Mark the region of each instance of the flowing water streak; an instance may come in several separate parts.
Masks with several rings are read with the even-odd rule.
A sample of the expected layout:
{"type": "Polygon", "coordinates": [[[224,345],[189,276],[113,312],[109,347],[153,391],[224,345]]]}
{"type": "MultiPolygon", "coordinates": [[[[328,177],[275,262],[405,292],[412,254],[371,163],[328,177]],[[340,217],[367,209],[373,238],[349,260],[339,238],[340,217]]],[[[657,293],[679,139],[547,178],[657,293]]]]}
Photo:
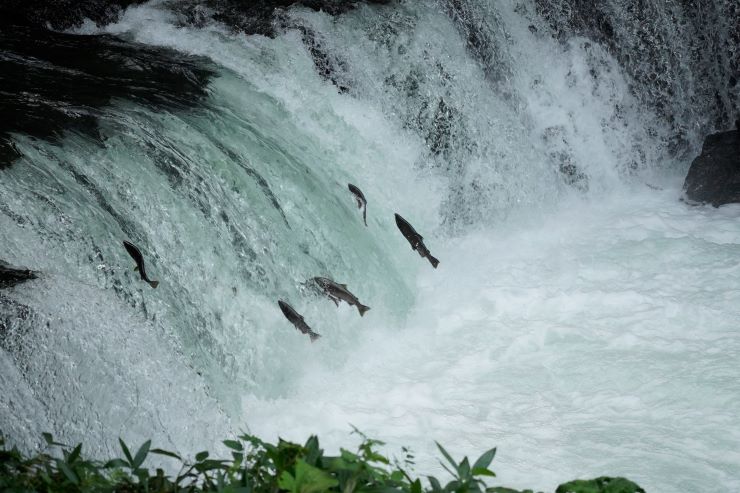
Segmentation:
{"type": "Polygon", "coordinates": [[[459,453],[500,445],[497,469],[507,484],[550,489],[559,481],[587,475],[625,474],[653,491],[736,490],[738,403],[736,358],[740,349],[731,320],[737,319],[740,278],[733,250],[740,237],[737,208],[688,209],[677,201],[678,181],[687,163],[670,157],[674,129],[628,89],[633,82],[603,45],[578,36],[555,42],[534,4],[448,1],[363,8],[336,21],[323,14],[295,8],[284,16],[277,39],[235,35],[222,26],[177,27],[176,16],[158,3],[132,9],[105,32],[210,58],[219,68],[206,101],[192,110],[155,112],[122,100],[103,113],[103,146],[70,132],[58,147],[18,137],[24,158],[4,174],[1,234],[13,261],[48,273],[34,290],[15,289],[13,298],[34,311],[30,321],[20,320],[0,359],[12,403],[3,416],[14,434],[27,442],[41,430],[75,424],[61,433],[70,441],[86,437],[105,454],[115,431],[136,442],[150,436],[189,452],[242,425],[261,435],[301,439],[317,431],[331,447],[346,443],[349,422],[395,446],[411,445],[419,452],[420,472],[434,467],[432,438],[459,453]],[[299,283],[315,275],[333,275],[373,307],[365,318],[303,292],[299,283]],[[141,244],[162,284],[155,292],[137,282],[119,242],[125,236],[141,244]],[[436,272],[411,252],[391,221],[397,210],[418,228],[441,264],[436,272]],[[274,300],[288,297],[324,338],[312,346],[283,320],[274,300]],[[346,94],[319,77],[305,42],[308,28],[332,62],[332,75],[346,94]],[[358,184],[370,201],[369,228],[365,228],[346,189],[347,181],[358,184]],[[643,186],[645,178],[666,188],[658,193],[643,186]]]}

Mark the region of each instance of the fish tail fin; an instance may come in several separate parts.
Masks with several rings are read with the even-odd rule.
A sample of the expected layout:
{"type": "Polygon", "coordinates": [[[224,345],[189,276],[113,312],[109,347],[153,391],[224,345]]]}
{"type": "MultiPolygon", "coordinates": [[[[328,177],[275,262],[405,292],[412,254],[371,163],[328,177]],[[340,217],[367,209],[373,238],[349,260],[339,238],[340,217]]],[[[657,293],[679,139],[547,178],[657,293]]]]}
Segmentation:
{"type": "Polygon", "coordinates": [[[364,316],[365,312],[371,308],[369,307],[358,303],[357,307],[359,312],[360,316],[364,316]]]}
{"type": "Polygon", "coordinates": [[[428,254],[427,257],[430,262],[435,269],[436,269],[439,263],[439,260],[434,257],[430,254],[428,254]]]}
{"type": "Polygon", "coordinates": [[[309,335],[311,342],[313,342],[320,338],[322,336],[319,334],[314,332],[310,332],[309,335]]]}
{"type": "Polygon", "coordinates": [[[158,284],[159,286],[159,281],[148,281],[149,285],[153,288],[157,288],[158,284]]]}
{"type": "Polygon", "coordinates": [[[366,205],[363,211],[363,218],[365,226],[367,227],[367,221],[366,217],[367,211],[367,205],[366,205]]]}

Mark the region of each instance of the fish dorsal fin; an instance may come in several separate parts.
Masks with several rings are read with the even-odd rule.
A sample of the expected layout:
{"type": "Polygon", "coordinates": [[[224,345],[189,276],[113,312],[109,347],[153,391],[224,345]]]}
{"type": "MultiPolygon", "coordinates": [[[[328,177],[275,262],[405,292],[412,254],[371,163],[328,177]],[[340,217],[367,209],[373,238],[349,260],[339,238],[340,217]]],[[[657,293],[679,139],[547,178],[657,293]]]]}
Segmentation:
{"type": "Polygon", "coordinates": [[[134,269],[134,272],[138,272],[139,271],[139,267],[137,265],[134,269]]]}
{"type": "Polygon", "coordinates": [[[338,285],[345,289],[348,289],[346,284],[340,284],[338,285]]]}

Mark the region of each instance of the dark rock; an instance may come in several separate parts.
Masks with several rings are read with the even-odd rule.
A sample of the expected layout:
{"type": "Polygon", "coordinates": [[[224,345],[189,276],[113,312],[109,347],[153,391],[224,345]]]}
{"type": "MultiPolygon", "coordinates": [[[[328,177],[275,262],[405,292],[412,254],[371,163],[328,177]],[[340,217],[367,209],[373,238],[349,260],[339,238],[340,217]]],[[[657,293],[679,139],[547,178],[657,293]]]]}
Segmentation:
{"type": "Polygon", "coordinates": [[[498,18],[490,19],[490,13],[482,10],[480,6],[474,3],[461,0],[444,0],[443,6],[447,14],[454,23],[457,29],[465,38],[467,50],[473,58],[479,62],[487,78],[505,98],[511,98],[507,84],[512,75],[506,59],[506,55],[494,38],[495,32],[503,22],[498,18]]]}
{"type": "Polygon", "coordinates": [[[37,278],[37,273],[27,269],[17,269],[2,261],[0,261],[0,288],[7,288],[23,282],[37,278]]]}
{"type": "MultiPolygon", "coordinates": [[[[341,14],[363,3],[376,4],[389,4],[391,0],[212,0],[171,0],[167,6],[173,10],[184,14],[183,22],[200,26],[209,15],[213,18],[245,33],[270,35],[274,34],[272,22],[275,11],[297,5],[302,5],[317,11],[321,10],[333,15],[341,14]]],[[[0,4],[0,25],[25,25],[63,30],[80,26],[85,19],[89,19],[99,25],[104,25],[117,20],[123,10],[131,6],[143,3],[147,0],[3,0],[0,4]]]]}
{"type": "Polygon", "coordinates": [[[349,89],[347,82],[347,64],[336,56],[331,54],[324,48],[324,44],[321,38],[315,31],[308,27],[301,25],[293,25],[286,19],[281,19],[281,27],[285,29],[293,28],[298,30],[301,34],[301,38],[304,45],[308,50],[314,64],[315,69],[321,78],[330,82],[337,88],[340,93],[346,93],[349,89]]]}
{"type": "Polygon", "coordinates": [[[740,202],[740,128],[734,130],[710,135],[705,139],[701,153],[692,163],[684,183],[687,198],[693,201],[704,203],[710,203],[716,207],[723,204],[740,202]]]}
{"type": "Polygon", "coordinates": [[[555,493],[645,493],[645,490],[635,483],[624,478],[601,477],[589,480],[575,480],[558,486],[555,493]]]}
{"type": "Polygon", "coordinates": [[[301,6],[333,15],[339,15],[355,8],[363,3],[372,4],[389,4],[393,0],[242,0],[213,0],[207,3],[207,9],[202,8],[206,3],[201,0],[173,0],[167,4],[172,9],[183,14],[184,23],[195,25],[202,25],[208,17],[228,26],[237,31],[247,34],[258,34],[273,37],[277,34],[275,19],[277,14],[286,9],[293,6],[301,6]]]}
{"type": "Polygon", "coordinates": [[[0,115],[0,169],[11,164],[20,154],[12,140],[11,134],[22,134],[53,141],[57,139],[66,131],[76,131],[99,140],[98,120],[101,108],[108,105],[112,99],[131,100],[152,107],[189,107],[197,104],[206,93],[205,87],[213,72],[208,61],[167,49],[149,47],[108,36],[84,36],[61,33],[26,25],[13,25],[0,29],[0,115]]]}
{"type": "Polygon", "coordinates": [[[81,25],[83,19],[90,19],[99,25],[103,25],[116,20],[122,10],[132,5],[143,3],[146,0],[56,0],[52,1],[44,0],[3,0],[0,4],[0,25],[16,25],[20,24],[29,26],[48,27],[59,30],[67,29],[81,25]]]}
{"type": "Polygon", "coordinates": [[[691,141],[717,128],[726,128],[740,109],[740,101],[737,75],[740,71],[740,24],[740,3],[736,0],[718,0],[714,2],[698,2],[694,0],[677,0],[668,7],[666,3],[641,1],[629,2],[594,2],[587,0],[534,0],[535,11],[549,26],[551,35],[563,43],[581,35],[604,46],[617,60],[627,74],[631,92],[645,105],[655,110],[662,120],[672,126],[677,136],[668,145],[670,155],[682,158],[692,151],[691,141]],[[687,76],[691,77],[691,83],[687,84],[687,76]],[[696,115],[704,116],[697,120],[696,115]]]}
{"type": "MultiPolygon", "coordinates": [[[[166,49],[149,47],[108,36],[80,36],[51,31],[79,26],[86,17],[100,24],[115,21],[124,8],[143,2],[140,0],[63,0],[52,2],[41,0],[7,0],[0,3],[0,115],[0,170],[22,156],[11,135],[20,134],[55,141],[66,131],[76,131],[101,141],[98,123],[99,111],[113,99],[126,99],[154,107],[191,107],[198,103],[213,72],[209,61],[166,49]]],[[[336,15],[347,11],[362,3],[385,4],[392,0],[214,0],[210,2],[179,0],[168,4],[180,17],[182,24],[202,25],[212,19],[249,34],[275,35],[275,28],[296,28],[276,22],[276,14],[288,6],[299,5],[336,15]]],[[[349,90],[341,75],[346,71],[342,61],[328,55],[315,33],[304,27],[301,32],[319,74],[336,85],[340,93],[349,90]]]]}

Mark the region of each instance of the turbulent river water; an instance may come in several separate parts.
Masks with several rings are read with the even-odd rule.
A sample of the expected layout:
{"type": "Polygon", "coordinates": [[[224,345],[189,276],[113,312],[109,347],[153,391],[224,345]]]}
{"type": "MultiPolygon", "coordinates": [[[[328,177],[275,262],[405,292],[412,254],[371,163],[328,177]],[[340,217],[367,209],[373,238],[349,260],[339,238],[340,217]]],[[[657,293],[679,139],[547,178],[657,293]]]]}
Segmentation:
{"type": "MultiPolygon", "coordinates": [[[[705,134],[728,125],[738,105],[738,88],[711,90],[732,68],[720,55],[697,77],[696,19],[684,18],[679,3],[646,4],[650,24],[624,3],[612,2],[611,43],[577,31],[553,32],[570,18],[563,8],[545,17],[541,2],[423,1],[361,7],[337,17],[297,7],[283,13],[274,38],[236,33],[216,22],[185,26],[167,5],[155,2],[128,9],[117,23],[102,27],[85,24],[74,35],[111,34],[131,43],[177,50],[213,73],[200,100],[157,109],[132,98],[118,97],[99,111],[96,135],[69,130],[53,141],[14,134],[19,158],[0,174],[0,241],[4,261],[38,270],[41,278],[4,291],[0,359],[0,428],[14,442],[31,449],[45,430],[69,442],[82,440],[98,456],[115,454],[118,435],[135,444],[151,437],[158,446],[192,454],[244,429],[263,437],[302,440],[317,432],[328,449],[352,445],[351,425],[386,442],[391,453],[409,445],[416,453],[419,473],[437,470],[434,439],[459,456],[499,446],[495,469],[504,485],[547,489],[578,476],[625,475],[652,492],[740,491],[740,206],[692,207],[680,201],[682,179],[705,134]],[[345,283],[371,310],[361,319],[355,309],[311,294],[301,283],[318,274],[345,283]],[[441,262],[436,271],[412,250],[393,224],[394,211],[409,219],[441,262]],[[275,301],[286,298],[323,337],[313,345],[285,320],[275,301]],[[120,241],[130,239],[144,251],[150,276],[162,282],[155,291],[140,281],[120,241]],[[364,227],[346,183],[358,184],[368,199],[368,227],[364,227]]],[[[719,2],[701,19],[720,40],[730,21],[717,14],[733,4],[719,2]]]]}

